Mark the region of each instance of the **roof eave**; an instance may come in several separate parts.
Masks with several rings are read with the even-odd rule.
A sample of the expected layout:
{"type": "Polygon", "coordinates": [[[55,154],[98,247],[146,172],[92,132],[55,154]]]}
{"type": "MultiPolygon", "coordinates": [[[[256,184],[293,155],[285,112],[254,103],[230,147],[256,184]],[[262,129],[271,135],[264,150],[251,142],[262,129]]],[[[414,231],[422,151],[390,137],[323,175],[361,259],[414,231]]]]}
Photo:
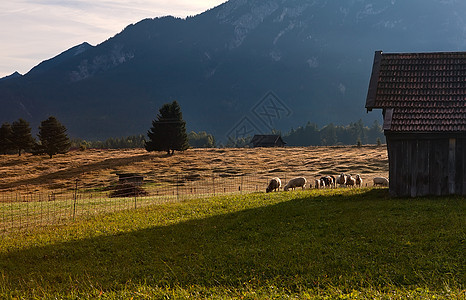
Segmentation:
{"type": "Polygon", "coordinates": [[[380,50],[375,52],[373,65],[372,70],[371,78],[369,84],[368,93],[366,99],[366,103],[365,108],[366,106],[367,111],[370,111],[374,108],[380,108],[375,106],[375,102],[377,90],[378,80],[379,82],[380,67],[382,56],[382,50],[381,52],[380,50]]]}

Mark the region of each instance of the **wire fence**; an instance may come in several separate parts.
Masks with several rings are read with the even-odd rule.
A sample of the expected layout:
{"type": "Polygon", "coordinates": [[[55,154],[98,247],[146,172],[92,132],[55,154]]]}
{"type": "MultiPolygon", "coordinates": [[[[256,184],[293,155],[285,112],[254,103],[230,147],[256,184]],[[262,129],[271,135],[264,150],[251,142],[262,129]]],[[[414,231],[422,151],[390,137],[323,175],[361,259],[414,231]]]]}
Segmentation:
{"type": "MultiPolygon", "coordinates": [[[[37,190],[31,191],[28,186],[17,188],[13,191],[0,190],[0,235],[7,234],[20,230],[26,230],[45,226],[65,224],[79,219],[92,217],[101,214],[134,209],[170,202],[178,202],[220,195],[228,195],[264,192],[271,178],[276,177],[281,178],[282,184],[281,189],[292,176],[283,173],[275,174],[265,172],[250,174],[213,174],[209,176],[201,176],[196,174],[172,176],[160,176],[148,178],[135,174],[118,174],[120,179],[108,185],[84,183],[77,179],[73,187],[57,190],[37,190]]],[[[306,188],[316,188],[315,181],[318,176],[314,174],[303,174],[308,180],[306,188]]]]}
{"type": "MultiPolygon", "coordinates": [[[[202,177],[197,175],[161,176],[147,180],[138,175],[123,176],[121,173],[119,180],[108,186],[84,183],[77,179],[74,186],[66,189],[57,190],[29,191],[28,187],[17,188],[13,191],[0,191],[0,234],[6,234],[20,230],[26,230],[44,226],[64,224],[81,218],[92,217],[100,214],[135,209],[170,202],[177,202],[219,195],[238,194],[258,192],[264,192],[270,179],[270,175],[250,174],[237,175],[223,174],[214,174],[208,177],[202,177]]],[[[286,176],[282,175],[283,180],[286,180],[286,176]]]]}

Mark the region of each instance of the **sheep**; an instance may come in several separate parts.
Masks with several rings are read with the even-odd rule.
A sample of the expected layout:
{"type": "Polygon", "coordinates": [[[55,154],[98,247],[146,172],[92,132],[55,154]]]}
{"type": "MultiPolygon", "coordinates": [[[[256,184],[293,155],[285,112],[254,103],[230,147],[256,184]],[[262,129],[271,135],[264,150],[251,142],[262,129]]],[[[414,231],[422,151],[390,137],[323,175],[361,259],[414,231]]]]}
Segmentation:
{"type": "Polygon", "coordinates": [[[319,181],[320,182],[320,186],[321,188],[325,188],[327,184],[326,185],[326,181],[321,178],[319,181]]]}
{"type": "Polygon", "coordinates": [[[333,178],[330,176],[323,176],[325,177],[321,177],[320,181],[323,183],[323,187],[327,186],[330,187],[334,184],[333,178]]]}
{"type": "Polygon", "coordinates": [[[346,178],[346,186],[354,186],[356,183],[355,177],[354,179],[351,175],[347,175],[346,178]]]}
{"type": "Polygon", "coordinates": [[[320,180],[316,179],[315,180],[315,188],[318,189],[320,188],[320,180]]]}
{"type": "Polygon", "coordinates": [[[340,173],[342,174],[340,175],[336,178],[336,184],[339,184],[340,186],[340,187],[345,185],[346,183],[346,177],[344,173],[340,173]]]}
{"type": "Polygon", "coordinates": [[[387,178],[383,177],[375,177],[373,180],[374,187],[375,186],[379,185],[384,186],[388,186],[389,184],[389,180],[387,178]]]}
{"type": "Polygon", "coordinates": [[[302,177],[292,178],[286,185],[285,184],[284,191],[288,191],[290,188],[294,190],[297,187],[302,187],[303,191],[305,188],[306,182],[307,182],[306,178],[302,177]]]}
{"type": "Polygon", "coordinates": [[[266,192],[268,193],[270,192],[279,190],[279,189],[281,186],[281,180],[277,177],[275,177],[271,179],[267,188],[266,187],[266,192]]]}
{"type": "Polygon", "coordinates": [[[361,187],[362,187],[363,183],[363,181],[360,175],[358,173],[355,177],[356,182],[356,186],[361,187]]]}

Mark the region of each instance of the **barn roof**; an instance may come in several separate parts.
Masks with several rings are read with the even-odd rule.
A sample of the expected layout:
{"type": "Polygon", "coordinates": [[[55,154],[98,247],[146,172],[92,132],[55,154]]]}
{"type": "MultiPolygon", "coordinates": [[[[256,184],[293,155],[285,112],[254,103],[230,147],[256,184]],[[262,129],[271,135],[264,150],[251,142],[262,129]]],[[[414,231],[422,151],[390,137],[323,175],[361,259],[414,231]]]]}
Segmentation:
{"type": "Polygon", "coordinates": [[[368,111],[376,108],[384,109],[384,129],[393,132],[466,132],[466,52],[409,53],[384,53],[377,51],[374,58],[374,63],[366,103],[368,111]]]}
{"type": "Polygon", "coordinates": [[[252,143],[254,147],[259,147],[266,146],[264,147],[282,146],[286,144],[282,139],[280,135],[254,135],[254,136],[251,141],[251,145],[252,143]]]}

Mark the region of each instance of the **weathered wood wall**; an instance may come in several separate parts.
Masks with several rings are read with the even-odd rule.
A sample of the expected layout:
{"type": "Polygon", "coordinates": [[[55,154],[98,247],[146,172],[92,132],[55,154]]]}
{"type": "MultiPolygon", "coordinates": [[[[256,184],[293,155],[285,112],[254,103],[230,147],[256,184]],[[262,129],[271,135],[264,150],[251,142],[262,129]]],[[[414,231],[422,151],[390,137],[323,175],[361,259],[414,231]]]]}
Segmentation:
{"type": "Polygon", "coordinates": [[[387,134],[387,144],[389,160],[390,195],[398,197],[407,196],[413,197],[431,195],[466,195],[466,137],[462,136],[444,135],[391,135],[387,134]]]}

